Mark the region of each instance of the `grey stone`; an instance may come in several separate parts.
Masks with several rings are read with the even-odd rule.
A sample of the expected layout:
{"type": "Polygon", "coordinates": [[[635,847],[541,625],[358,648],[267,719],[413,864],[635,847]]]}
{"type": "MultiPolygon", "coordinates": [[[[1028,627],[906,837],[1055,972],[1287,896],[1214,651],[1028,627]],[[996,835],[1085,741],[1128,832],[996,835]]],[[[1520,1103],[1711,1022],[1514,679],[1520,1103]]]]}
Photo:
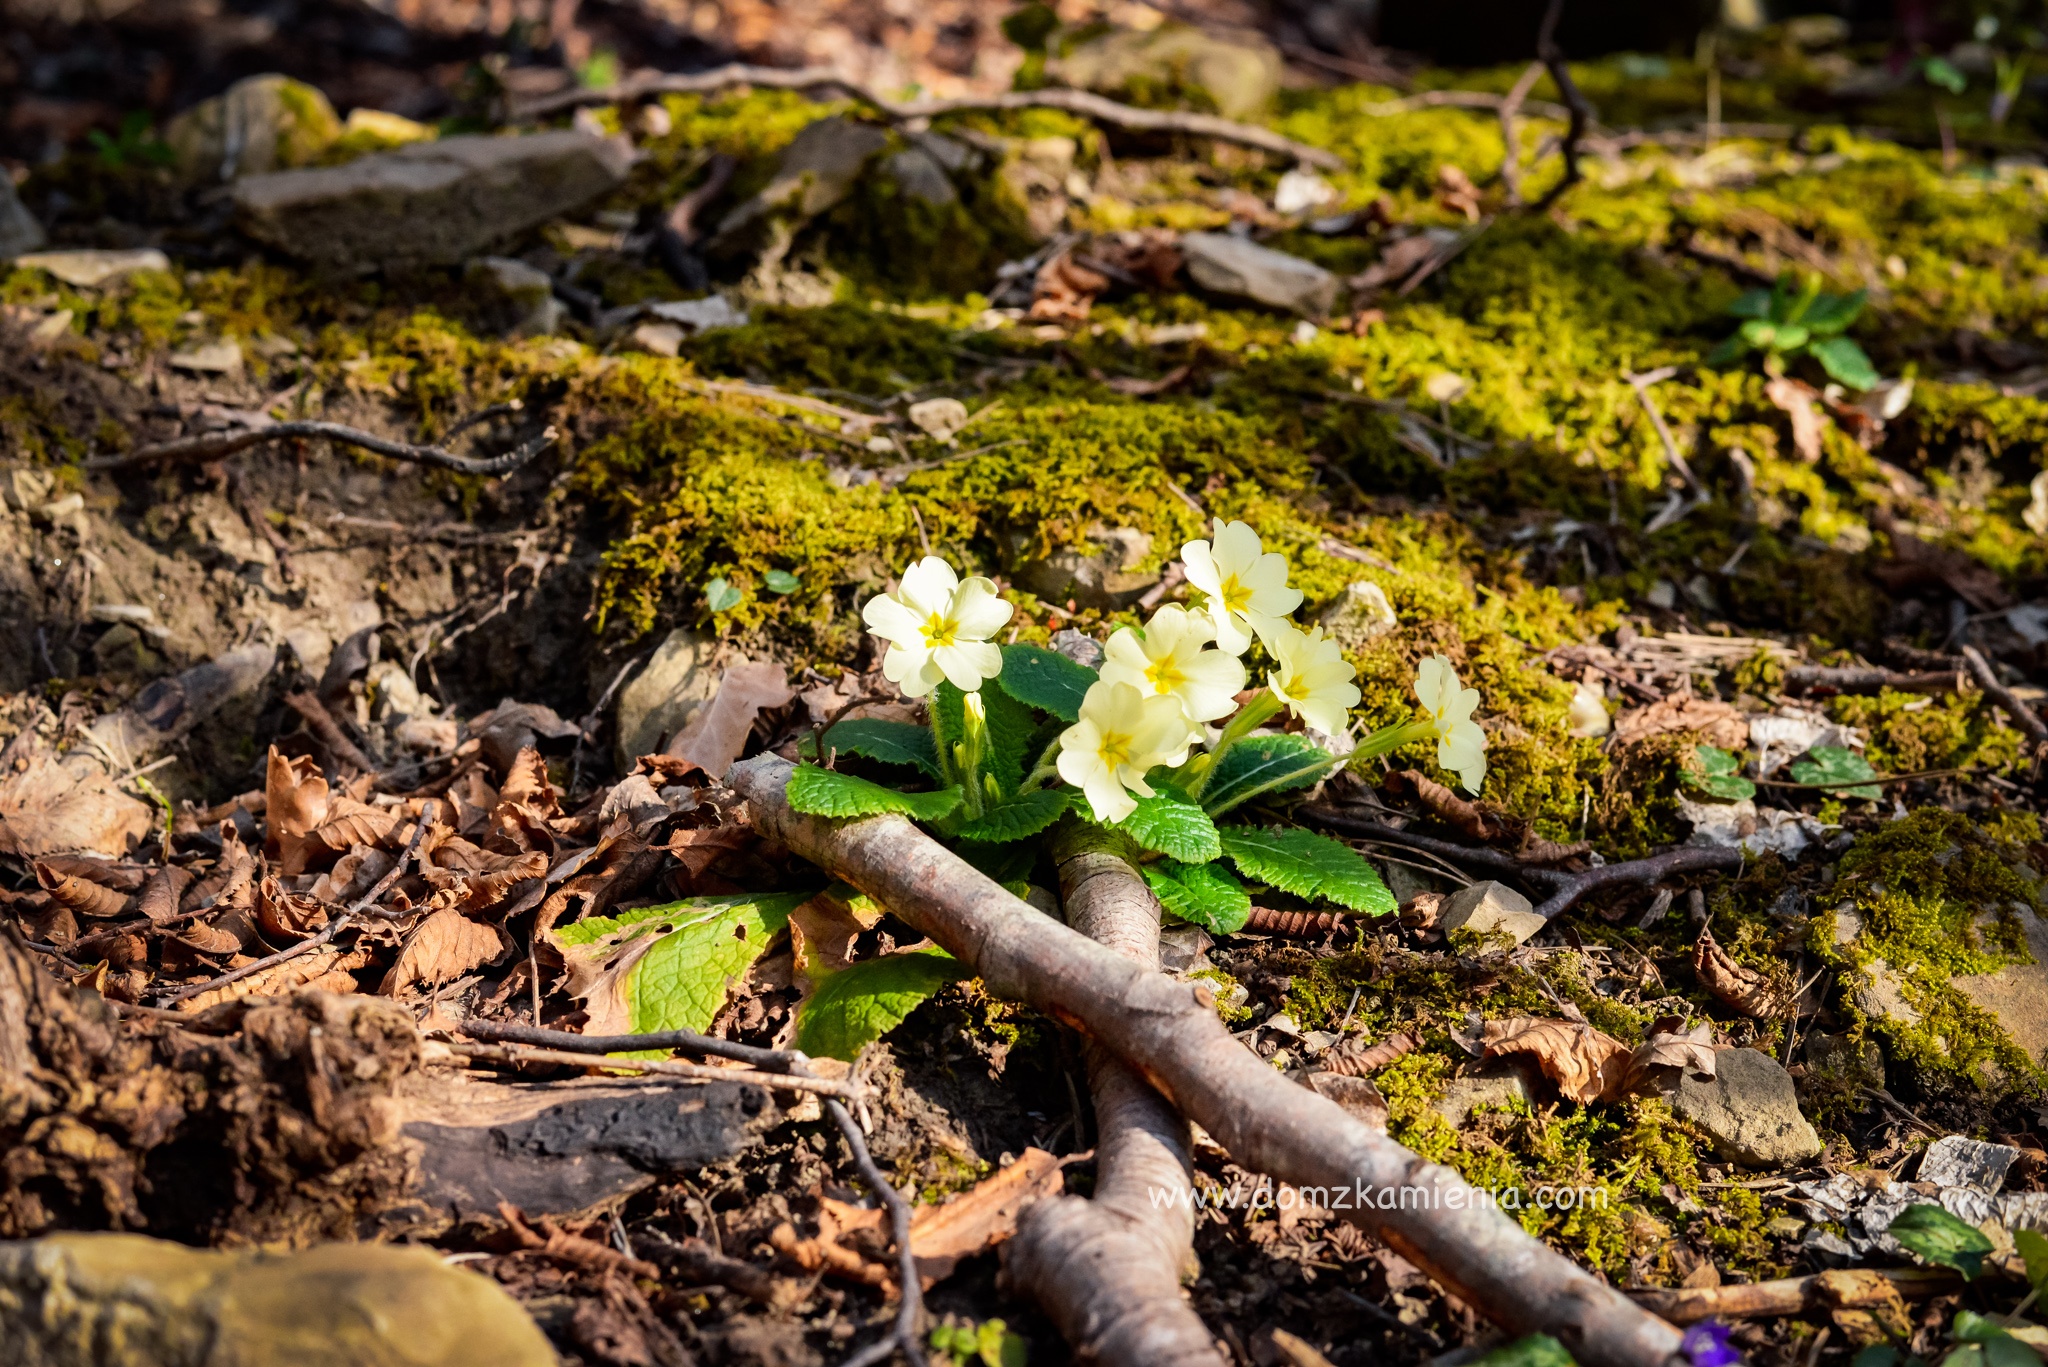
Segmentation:
{"type": "Polygon", "coordinates": [[[699,705],[715,695],[720,673],[710,667],[716,643],[680,627],[666,637],[642,670],[619,691],[616,719],[617,753],[621,770],[629,767],[639,755],[655,752],[663,737],[678,734],[699,705]]]}
{"type": "Polygon", "coordinates": [[[410,145],[340,165],[245,177],[234,184],[232,196],[245,232],[295,257],[330,269],[362,269],[395,264],[456,264],[496,242],[582,205],[622,183],[634,155],[628,143],[564,130],[509,137],[461,136],[410,145]]]}
{"type": "Polygon", "coordinates": [[[16,1367],[168,1367],[172,1364],[290,1362],[300,1367],[552,1367],[557,1357],[534,1321],[492,1278],[448,1264],[432,1249],[369,1243],[331,1243],[290,1254],[207,1251],[139,1235],[67,1233],[0,1245],[0,1359],[16,1367]]]}
{"type": "Polygon", "coordinates": [[[1071,599],[1080,607],[1108,610],[1129,606],[1162,577],[1158,571],[1139,572],[1136,567],[1152,552],[1152,536],[1135,528],[1093,525],[1085,533],[1096,549],[1087,553],[1077,548],[1063,548],[1044,558],[1027,561],[1016,569],[1016,583],[1042,600],[1062,604],[1071,599]]]}
{"type": "Polygon", "coordinates": [[[1547,919],[1535,913],[1529,900],[1519,892],[1501,883],[1489,881],[1472,884],[1446,899],[1435,927],[1446,934],[1459,929],[1469,930],[1483,937],[1505,932],[1519,946],[1548,925],[1547,919]]]}
{"type": "Polygon", "coordinates": [[[1452,1079],[1441,1096],[1433,1103],[1432,1108],[1454,1126],[1462,1126],[1474,1110],[1484,1107],[1504,1108],[1515,1102],[1530,1102],[1531,1095],[1527,1079],[1519,1069],[1507,1064],[1496,1062],[1477,1072],[1452,1079]]]}
{"type": "Polygon", "coordinates": [[[1051,646],[1054,651],[1091,669],[1099,669],[1107,654],[1102,643],[1077,630],[1066,628],[1054,633],[1051,638],[1051,646]]]}
{"type": "Polygon", "coordinates": [[[164,138],[174,154],[180,171],[191,179],[229,181],[243,175],[260,174],[308,164],[340,136],[344,128],[327,98],[319,89],[276,73],[243,78],[220,95],[201,102],[169,121],[164,138]]]}
{"type": "Polygon", "coordinates": [[[1342,594],[1319,614],[1318,620],[1329,636],[1347,650],[1357,649],[1373,639],[1395,629],[1399,624],[1383,589],[1372,581],[1356,581],[1346,585],[1342,594]]]}
{"type": "Polygon", "coordinates": [[[15,265],[39,269],[70,285],[79,288],[98,288],[126,274],[142,269],[169,270],[171,262],[163,252],[149,248],[120,250],[104,249],[80,249],[32,253],[18,257],[15,265]]]}
{"type": "Polygon", "coordinates": [[[885,172],[905,195],[935,208],[958,203],[958,192],[945,170],[933,156],[921,147],[908,147],[888,157],[884,164],[885,172]]]}
{"type": "Polygon", "coordinates": [[[553,293],[553,280],[544,272],[520,260],[501,256],[484,256],[471,259],[465,266],[464,279],[489,322],[501,332],[517,336],[543,336],[559,329],[565,309],[553,293]]]}
{"type": "Polygon", "coordinates": [[[1874,1041],[1866,1039],[1859,1043],[1847,1035],[1833,1036],[1817,1032],[1809,1037],[1805,1049],[1807,1068],[1806,1085],[1827,1084],[1849,1088],[1880,1088],[1885,1082],[1883,1052],[1874,1041]]]}
{"type": "Polygon", "coordinates": [[[45,244],[47,237],[40,223],[20,200],[11,177],[0,170],[0,261],[5,261],[38,250],[45,244]]]}
{"type": "Polygon", "coordinates": [[[746,325],[750,319],[748,313],[735,307],[724,294],[712,294],[698,299],[660,302],[648,305],[645,312],[667,323],[677,325],[689,333],[693,333],[746,325]]]}
{"type": "Polygon", "coordinates": [[[173,353],[168,359],[171,368],[192,373],[226,375],[239,374],[244,367],[244,357],[240,346],[230,341],[216,341],[173,353]]]}
{"type": "Polygon", "coordinates": [[[1800,1162],[1820,1154],[1823,1144],[1801,1112],[1791,1077],[1775,1060],[1756,1050],[1732,1049],[1717,1052],[1715,1077],[1706,1079],[1682,1072],[1670,1101],[1675,1112],[1704,1130],[1720,1158],[1749,1166],[1766,1167],[1800,1162]]]}
{"type": "Polygon", "coordinates": [[[1181,246],[1190,276],[1203,288],[1229,296],[1247,298],[1267,306],[1313,318],[1326,317],[1335,301],[1337,277],[1314,263],[1229,234],[1198,232],[1183,235],[1181,246]]]}
{"type": "Polygon", "coordinates": [[[1866,1016],[1888,1020],[1899,1025],[1910,1026],[1921,1021],[1921,1014],[1907,1000],[1904,994],[1902,981],[1882,957],[1870,961],[1848,984],[1851,996],[1858,1010],[1866,1016]]]}
{"type": "Polygon", "coordinates": [[[1155,89],[1194,91],[1206,94],[1224,118],[1243,119],[1257,114],[1271,104],[1280,89],[1285,70],[1280,52],[1256,32],[1236,31],[1214,34],[1191,26],[1165,25],[1146,32],[1113,32],[1077,45],[1054,62],[1056,74],[1068,84],[1105,93],[1122,92],[1135,85],[1155,89]]]}
{"type": "Polygon", "coordinates": [[[885,147],[889,138],[883,129],[840,116],[815,121],[801,130],[784,151],[767,185],[727,214],[706,246],[707,255],[726,257],[759,251],[767,242],[775,224],[798,225],[841,203],[851,192],[870,159],[885,147]]]}
{"type": "Polygon", "coordinates": [[[2048,923],[2028,908],[2015,909],[2033,963],[2009,966],[1987,974],[1958,976],[1952,979],[1953,986],[1975,1005],[1992,1015],[2016,1045],[2037,1062],[2048,1058],[2048,923]]]}

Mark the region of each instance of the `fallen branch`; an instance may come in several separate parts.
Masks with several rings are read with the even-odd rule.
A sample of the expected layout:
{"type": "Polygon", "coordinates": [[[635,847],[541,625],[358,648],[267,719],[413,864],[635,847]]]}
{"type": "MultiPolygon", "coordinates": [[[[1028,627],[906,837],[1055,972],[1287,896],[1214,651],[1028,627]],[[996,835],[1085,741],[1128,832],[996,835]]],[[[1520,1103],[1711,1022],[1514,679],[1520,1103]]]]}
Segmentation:
{"type": "Polygon", "coordinates": [[[1208,986],[1175,981],[1052,921],[897,816],[838,822],[794,812],[783,793],[794,766],[770,754],[733,766],[727,781],[747,799],[757,830],[871,895],[972,969],[996,996],[1026,1002],[1112,1048],[1246,1167],[1293,1185],[1359,1193],[1346,1216],[1407,1257],[1466,1302],[1516,1332],[1550,1332],[1586,1367],[1659,1367],[1678,1349],[1678,1333],[1528,1234],[1448,1168],[1427,1162],[1318,1095],[1289,1082],[1235,1040],[1217,1017],[1208,986]]]}
{"type": "Polygon", "coordinates": [[[733,63],[710,71],[686,74],[643,71],[609,87],[567,90],[515,105],[510,112],[517,119],[539,118],[577,107],[623,103],[661,94],[707,94],[743,86],[790,90],[835,90],[899,123],[961,113],[1056,109],[1133,132],[1165,132],[1207,137],[1285,156],[1321,169],[1340,170],[1345,162],[1331,152],[1292,140],[1265,128],[1198,113],[1141,109],[1085,91],[1059,88],[901,102],[890,101],[830,68],[780,69],[733,63]]]}
{"type": "Polygon", "coordinates": [[[1757,1318],[1794,1315],[1816,1310],[1863,1308],[1889,1303],[1891,1296],[1925,1298],[1959,1291],[1964,1283],[1954,1272],[1939,1268],[1841,1271],[1789,1279],[1703,1288],[1640,1290],[1629,1293],[1638,1304],[1675,1324],[1687,1324],[1709,1318],[1757,1318]]]}
{"type": "MultiPolygon", "coordinates": [[[[1060,1197],[1038,1201],[1022,1215],[1005,1264],[1010,1282],[1037,1297],[1082,1361],[1150,1366],[1225,1367],[1211,1334],[1180,1293],[1180,1272],[1191,1251],[1195,1220],[1189,1126],[1168,1101],[1099,1040],[1090,1039],[1084,1052],[1096,1122],[1097,1181],[1092,1198],[1060,1197]]],[[[1065,911],[1071,927],[1148,971],[1157,971],[1160,906],[1129,861],[1124,838],[1071,821],[1058,831],[1052,844],[1065,911]]]]}
{"type": "Polygon", "coordinates": [[[336,762],[352,767],[361,773],[379,773],[379,767],[347,736],[333,716],[314,693],[302,690],[287,693],[284,698],[286,705],[303,719],[308,729],[336,762]]]}
{"type": "Polygon", "coordinates": [[[1901,671],[1877,667],[1856,667],[1796,666],[1785,670],[1784,687],[1786,692],[1871,693],[1886,691],[1937,693],[1956,690],[1959,680],[1957,671],[1901,671]]]}
{"type": "Polygon", "coordinates": [[[1582,178],[1579,156],[1581,143],[1593,119],[1591,106],[1572,78],[1564,52],[1557,42],[1555,34],[1563,10],[1564,0],[1550,0],[1538,34],[1538,56],[1566,101],[1569,111],[1569,122],[1560,146],[1564,164],[1564,176],[1534,207],[1534,212],[1547,212],[1567,190],[1582,178]]]}
{"type": "Polygon", "coordinates": [[[459,1057],[487,1062],[556,1064],[602,1070],[632,1071],[647,1075],[685,1077],[693,1080],[742,1082],[766,1088],[861,1100],[869,1094],[867,1089],[848,1082],[739,1068],[733,1069],[668,1060],[645,1060],[603,1057],[595,1058],[588,1052],[537,1048],[508,1044],[456,1043],[446,1046],[459,1057]]]}
{"type": "Polygon", "coordinates": [[[1538,915],[1554,919],[1597,889],[1614,886],[1653,883],[1669,877],[1698,872],[1738,872],[1746,856],[1739,846],[1682,846],[1647,858],[1573,872],[1526,862],[1500,851],[1467,846],[1399,829],[1324,806],[1304,806],[1296,811],[1301,818],[1345,834],[1416,849],[1473,867],[1531,882],[1548,894],[1534,909],[1538,915]]]}
{"type": "Polygon", "coordinates": [[[1507,205],[1518,208],[1522,203],[1521,171],[1518,144],[1517,118],[1535,82],[1545,71],[1541,61],[1530,63],[1508,94],[1497,106],[1504,147],[1504,158],[1500,173],[1507,205]]]}
{"type": "Polygon", "coordinates": [[[149,445],[116,457],[105,457],[85,461],[85,469],[97,471],[121,471],[161,462],[202,463],[218,460],[259,444],[291,439],[322,439],[357,447],[394,459],[433,466],[469,475],[504,476],[524,467],[559,437],[553,425],[506,454],[490,458],[465,457],[435,446],[410,444],[391,440],[345,425],[321,421],[292,421],[237,432],[208,434],[149,445]]]}
{"type": "Polygon", "coordinates": [[[2037,746],[2048,742],[2048,724],[2044,724],[2037,712],[2019,699],[1998,679],[1987,658],[1973,645],[1965,644],[1960,651],[1971,675],[1992,701],[2009,715],[2017,727],[2037,746]]]}

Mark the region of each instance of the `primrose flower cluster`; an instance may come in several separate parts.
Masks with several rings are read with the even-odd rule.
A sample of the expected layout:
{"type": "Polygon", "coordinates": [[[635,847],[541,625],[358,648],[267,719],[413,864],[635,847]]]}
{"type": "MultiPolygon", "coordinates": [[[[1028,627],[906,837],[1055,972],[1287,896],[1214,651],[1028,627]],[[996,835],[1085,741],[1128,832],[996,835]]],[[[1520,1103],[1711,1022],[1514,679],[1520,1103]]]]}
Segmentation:
{"type": "MultiPolygon", "coordinates": [[[[1303,630],[1290,619],[1304,595],[1289,585],[1286,558],[1267,550],[1247,523],[1218,521],[1213,539],[1190,541],[1181,550],[1188,581],[1202,598],[1195,608],[1161,605],[1142,629],[1121,627],[1107,641],[1098,680],[1087,689],[1076,720],[1056,740],[1057,759],[1033,775],[1033,781],[1057,776],[1082,792],[1096,821],[1120,822],[1156,792],[1147,776],[1163,768],[1189,797],[1197,799],[1216,763],[1232,745],[1284,711],[1318,733],[1342,735],[1361,696],[1353,668],[1319,625],[1303,630]],[[1239,705],[1250,678],[1244,658],[1256,641],[1272,663],[1258,692],[1239,705]]],[[[909,697],[924,696],[943,680],[970,694],[1002,671],[1002,654],[989,639],[1009,623],[1013,610],[985,577],[960,578],[942,559],[927,557],[905,571],[897,592],[869,600],[862,614],[872,633],[888,642],[882,672],[909,697]]],[[[1485,775],[1484,732],[1470,719],[1480,695],[1460,686],[1449,660],[1436,655],[1421,662],[1415,687],[1426,717],[1373,732],[1356,749],[1361,757],[1382,754],[1416,740],[1437,739],[1439,762],[1476,793],[1485,775]]]]}

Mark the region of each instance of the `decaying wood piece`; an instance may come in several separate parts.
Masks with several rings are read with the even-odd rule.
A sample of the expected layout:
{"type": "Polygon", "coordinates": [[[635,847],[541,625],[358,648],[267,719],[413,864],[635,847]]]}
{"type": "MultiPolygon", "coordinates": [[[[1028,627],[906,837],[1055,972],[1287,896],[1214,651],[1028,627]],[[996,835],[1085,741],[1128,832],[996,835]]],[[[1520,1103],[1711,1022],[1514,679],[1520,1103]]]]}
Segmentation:
{"type": "Polygon", "coordinates": [[[2048,723],[2043,722],[2038,711],[2019,699],[1997,676],[1989,661],[1974,645],[1964,645],[1961,653],[1971,675],[1988,696],[2011,717],[2014,724],[2037,747],[2048,743],[2048,723]]]}
{"type": "Polygon", "coordinates": [[[1637,1303],[1675,1324],[1687,1324],[1709,1318],[1760,1318],[1800,1314],[1814,1310],[1854,1309],[1889,1303],[1894,1297],[1926,1298],[1958,1291],[1963,1286],[1960,1276],[1944,1268],[1908,1268],[1892,1270],[1838,1270],[1799,1278],[1711,1287],[1644,1290],[1630,1293],[1637,1303]]]}
{"type": "Polygon", "coordinates": [[[317,992],[240,999],[184,1019],[134,1008],[125,1022],[98,993],[70,988],[43,970],[11,931],[0,940],[0,1238],[34,1237],[56,1228],[143,1230],[206,1242],[228,1239],[295,1246],[371,1232],[431,1234],[460,1219],[491,1218],[506,1200],[535,1215],[578,1215],[654,1183],[661,1174],[730,1159],[780,1117],[765,1090],[733,1081],[667,1085],[649,1082],[504,1083],[423,1065],[423,1047],[408,1009],[388,999],[317,992]]]}
{"type": "MultiPolygon", "coordinates": [[[[1006,1261],[1009,1280],[1038,1299],[1084,1363],[1224,1367],[1213,1338],[1181,1293],[1181,1272],[1191,1256],[1195,1219],[1189,1127],[1168,1101],[1100,1041],[1090,1038],[1084,1048],[1097,1129],[1097,1180],[1092,1199],[1064,1197],[1038,1201],[1022,1215],[1006,1261]]],[[[1121,838],[1072,821],[1056,834],[1053,848],[1068,925],[1149,972],[1157,970],[1160,907],[1131,864],[1121,838]]]]}
{"type": "Polygon", "coordinates": [[[736,764],[727,781],[748,800],[756,829],[870,894],[977,972],[994,994],[1028,1003],[1111,1047],[1245,1166],[1301,1189],[1376,1235],[1466,1301],[1514,1332],[1550,1332],[1587,1367],[1659,1367],[1679,1346],[1679,1333],[1530,1236],[1449,1169],[1424,1160],[1353,1118],[1334,1103],[1289,1082],[1233,1039],[1216,1015],[1206,986],[1175,981],[1052,921],[896,816],[841,822],[796,813],[783,796],[793,765],[770,754],[736,764]]]}

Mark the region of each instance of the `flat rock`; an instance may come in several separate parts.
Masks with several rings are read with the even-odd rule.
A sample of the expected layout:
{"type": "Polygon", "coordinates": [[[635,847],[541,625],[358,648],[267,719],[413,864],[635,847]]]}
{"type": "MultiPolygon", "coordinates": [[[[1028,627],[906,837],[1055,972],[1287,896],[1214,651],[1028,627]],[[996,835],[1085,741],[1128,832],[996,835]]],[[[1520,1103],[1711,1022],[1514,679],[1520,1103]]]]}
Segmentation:
{"type": "Polygon", "coordinates": [[[1706,1080],[1687,1072],[1681,1073],[1670,1103],[1676,1113],[1703,1129],[1721,1158],[1753,1167],[1772,1167],[1801,1162],[1822,1152],[1822,1141],[1800,1111],[1792,1078],[1776,1061],[1759,1051],[1731,1048],[1717,1052],[1715,1077],[1706,1080]]]}
{"type": "Polygon", "coordinates": [[[2011,1167],[2022,1155],[2016,1147],[1979,1141],[1960,1135],[1951,1135],[1938,1140],[1923,1152],[1916,1180],[1946,1187],[1967,1186],[1992,1195],[2000,1190],[2011,1167]]]}
{"type": "Polygon", "coordinates": [[[1096,548],[1088,553],[1076,548],[1063,548],[1043,558],[1025,561],[1015,572],[1016,583],[1043,600],[1061,605],[1072,599],[1079,607],[1112,610],[1130,605],[1161,578],[1159,570],[1142,572],[1135,568],[1152,552],[1153,538],[1137,528],[1095,525],[1087,529],[1087,539],[1096,548]]]}
{"type": "Polygon", "coordinates": [[[2008,966],[1991,973],[1953,977],[1953,986],[1974,1004],[1992,1015],[2014,1043],[2036,1061],[2043,1061],[2048,1052],[2048,923],[2030,909],[2016,908],[2032,963],[2008,966]]]}
{"type": "Polygon", "coordinates": [[[284,1256],[252,1251],[215,1252],[130,1234],[64,1234],[0,1245],[0,1359],[15,1367],[250,1367],[289,1362],[295,1367],[553,1367],[557,1356],[532,1319],[493,1279],[448,1264],[429,1249],[377,1244],[331,1244],[284,1256]]]}
{"type": "Polygon", "coordinates": [[[1432,1108],[1454,1126],[1462,1126],[1474,1110],[1487,1107],[1504,1108],[1515,1102],[1528,1102],[1531,1098],[1528,1082],[1522,1072],[1511,1065],[1496,1063],[1481,1072],[1452,1079],[1441,1096],[1432,1104],[1432,1108]]]}
{"type": "Polygon", "coordinates": [[[237,180],[231,193],[245,232],[295,257],[326,268],[355,270],[395,264],[457,264],[490,245],[578,207],[621,184],[631,164],[632,151],[626,142],[564,130],[508,137],[458,136],[377,153],[340,166],[290,170],[237,180]]]}
{"type": "Polygon", "coordinates": [[[1347,650],[1356,649],[1373,639],[1396,628],[1398,620],[1384,590],[1374,582],[1361,580],[1347,584],[1342,593],[1319,614],[1318,620],[1329,636],[1347,650]]]}
{"type": "Polygon", "coordinates": [[[558,330],[565,310],[553,294],[553,281],[545,272],[519,259],[488,255],[471,259],[465,266],[463,279],[492,325],[511,336],[543,336],[558,330]]]}
{"type": "Polygon", "coordinates": [[[1281,87],[1285,69],[1281,53],[1256,32],[1238,31],[1213,34],[1191,26],[1168,24],[1146,31],[1115,31],[1076,45],[1057,60],[1057,74],[1067,84],[1112,94],[1134,88],[1193,90],[1205,94],[1225,118],[1245,119],[1268,107],[1281,87]]]}
{"type": "Polygon", "coordinates": [[[1883,958],[1875,958],[1863,967],[1848,985],[1855,1006],[1867,1016],[1888,1020],[1900,1025],[1910,1026],[1921,1021],[1921,1014],[1906,999],[1901,978],[1883,958]]]}
{"type": "Polygon", "coordinates": [[[734,207],[721,221],[705,250],[711,257],[729,257],[756,251],[767,244],[775,224],[798,225],[839,204],[850,194],[869,161],[888,144],[888,134],[879,127],[838,115],[808,124],[784,150],[767,185],[749,199],[734,207]]]}
{"type": "Polygon", "coordinates": [[[747,325],[749,313],[736,307],[726,295],[718,293],[695,299],[654,303],[646,306],[646,313],[669,324],[676,325],[687,333],[693,333],[747,325]]]}
{"type": "Polygon", "coordinates": [[[10,176],[0,175],[0,262],[39,250],[48,239],[40,223],[20,200],[10,176]]]}
{"type": "Polygon", "coordinates": [[[123,250],[83,249],[30,253],[17,258],[16,265],[40,269],[66,284],[79,288],[96,288],[137,270],[169,270],[171,262],[163,252],[152,248],[123,250]]]}
{"type": "Polygon", "coordinates": [[[1535,913],[1527,897],[1502,883],[1487,880],[1462,889],[1445,900],[1435,927],[1444,934],[1464,928],[1484,937],[1499,932],[1508,934],[1518,946],[1547,926],[1547,919],[1535,913]]]}
{"type": "Polygon", "coordinates": [[[1327,316],[1335,300],[1337,277],[1314,263],[1229,234],[1198,232],[1185,234],[1180,242],[1188,271],[1198,285],[1220,294],[1249,299],[1273,308],[1315,318],[1327,316]]]}
{"type": "Polygon", "coordinates": [[[715,694],[720,675],[710,667],[716,643],[680,627],[672,631],[656,649],[645,667],[620,690],[615,724],[620,769],[628,769],[639,755],[655,752],[662,740],[679,733],[697,707],[715,694]]]}
{"type": "Polygon", "coordinates": [[[231,341],[219,341],[201,345],[187,350],[172,353],[168,359],[172,368],[192,373],[227,375],[240,373],[245,362],[241,347],[231,341]]]}

